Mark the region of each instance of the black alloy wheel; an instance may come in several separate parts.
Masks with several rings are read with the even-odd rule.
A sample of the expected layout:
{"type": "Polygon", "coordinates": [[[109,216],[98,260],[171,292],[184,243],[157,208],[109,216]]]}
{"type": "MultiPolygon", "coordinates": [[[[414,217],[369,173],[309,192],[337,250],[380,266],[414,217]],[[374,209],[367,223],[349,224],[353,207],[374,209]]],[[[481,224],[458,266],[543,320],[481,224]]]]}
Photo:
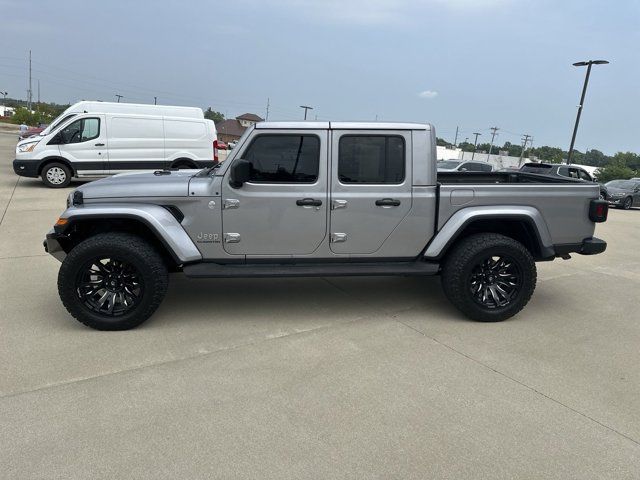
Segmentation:
{"type": "Polygon", "coordinates": [[[79,299],[86,308],[96,313],[108,316],[117,317],[126,313],[137,306],[144,292],[144,283],[141,274],[132,264],[116,258],[102,257],[87,262],[80,270],[76,278],[76,292],[79,299]]]}
{"type": "Polygon", "coordinates": [[[515,261],[507,256],[499,255],[494,255],[483,259],[473,267],[472,272],[469,278],[469,288],[474,300],[480,305],[488,309],[493,309],[505,307],[516,297],[521,287],[521,273],[515,261]]]}

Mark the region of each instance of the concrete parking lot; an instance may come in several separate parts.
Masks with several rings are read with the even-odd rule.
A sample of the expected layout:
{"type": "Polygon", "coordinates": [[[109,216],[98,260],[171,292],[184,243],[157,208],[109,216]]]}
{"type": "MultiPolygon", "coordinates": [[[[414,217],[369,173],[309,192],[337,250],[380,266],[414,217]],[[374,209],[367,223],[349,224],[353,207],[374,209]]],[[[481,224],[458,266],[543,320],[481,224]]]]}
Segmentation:
{"type": "Polygon", "coordinates": [[[168,296],[154,317],[140,328],[126,332],[94,332],[72,319],[60,303],[55,285],[59,263],[43,251],[42,239],[63,208],[70,189],[48,190],[38,180],[18,178],[11,169],[15,136],[0,134],[0,478],[276,478],[452,478],[640,479],[640,210],[611,211],[608,223],[597,227],[597,235],[610,243],[605,255],[539,264],[539,284],[531,302],[519,316],[499,324],[474,323],[463,318],[445,299],[437,278],[353,278],[195,281],[173,275],[168,296]]]}

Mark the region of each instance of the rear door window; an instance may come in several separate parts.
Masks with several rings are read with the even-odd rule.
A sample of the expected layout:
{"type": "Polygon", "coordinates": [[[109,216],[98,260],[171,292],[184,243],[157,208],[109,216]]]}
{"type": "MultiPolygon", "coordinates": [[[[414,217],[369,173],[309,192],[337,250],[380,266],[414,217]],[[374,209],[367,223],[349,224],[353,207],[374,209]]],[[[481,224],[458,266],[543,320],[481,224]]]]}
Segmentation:
{"type": "Polygon", "coordinates": [[[396,135],[344,135],[339,139],[338,172],[339,181],[344,184],[358,183],[363,184],[401,184],[405,177],[405,142],[403,137],[396,135]]]}

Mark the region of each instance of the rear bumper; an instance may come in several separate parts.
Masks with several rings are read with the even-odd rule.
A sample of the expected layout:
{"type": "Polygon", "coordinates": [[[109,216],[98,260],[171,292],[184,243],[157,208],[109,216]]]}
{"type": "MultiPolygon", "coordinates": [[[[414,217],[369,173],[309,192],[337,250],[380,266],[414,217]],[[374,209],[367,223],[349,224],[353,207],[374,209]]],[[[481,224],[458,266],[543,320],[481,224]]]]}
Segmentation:
{"type": "Polygon", "coordinates": [[[15,173],[20,176],[35,178],[39,177],[38,170],[40,162],[39,160],[24,160],[14,159],[13,164],[13,168],[15,173]]]}
{"type": "Polygon", "coordinates": [[[65,259],[67,254],[62,247],[60,241],[62,239],[66,239],[68,235],[57,233],[52,229],[47,233],[46,238],[43,242],[43,246],[46,252],[54,257],[61,262],[65,259]]]}
{"type": "Polygon", "coordinates": [[[584,239],[581,243],[554,245],[555,255],[561,257],[573,253],[577,253],[583,255],[593,255],[602,253],[606,250],[607,244],[605,241],[595,237],[584,239]]]}

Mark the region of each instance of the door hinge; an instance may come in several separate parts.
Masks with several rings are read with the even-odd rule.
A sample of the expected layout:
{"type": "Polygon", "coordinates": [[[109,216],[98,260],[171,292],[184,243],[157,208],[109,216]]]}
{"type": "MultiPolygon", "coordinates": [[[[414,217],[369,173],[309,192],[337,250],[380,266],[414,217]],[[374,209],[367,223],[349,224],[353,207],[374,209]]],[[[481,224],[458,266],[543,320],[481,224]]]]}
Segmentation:
{"type": "Polygon", "coordinates": [[[225,233],[224,236],[224,242],[227,243],[239,243],[241,239],[241,237],[239,233],[225,233]]]}
{"type": "Polygon", "coordinates": [[[339,243],[346,242],[347,240],[347,234],[345,233],[331,233],[330,239],[331,243],[339,243]]]}
{"type": "Polygon", "coordinates": [[[224,209],[235,209],[239,207],[240,201],[237,199],[224,199],[223,206],[224,209]]]}

